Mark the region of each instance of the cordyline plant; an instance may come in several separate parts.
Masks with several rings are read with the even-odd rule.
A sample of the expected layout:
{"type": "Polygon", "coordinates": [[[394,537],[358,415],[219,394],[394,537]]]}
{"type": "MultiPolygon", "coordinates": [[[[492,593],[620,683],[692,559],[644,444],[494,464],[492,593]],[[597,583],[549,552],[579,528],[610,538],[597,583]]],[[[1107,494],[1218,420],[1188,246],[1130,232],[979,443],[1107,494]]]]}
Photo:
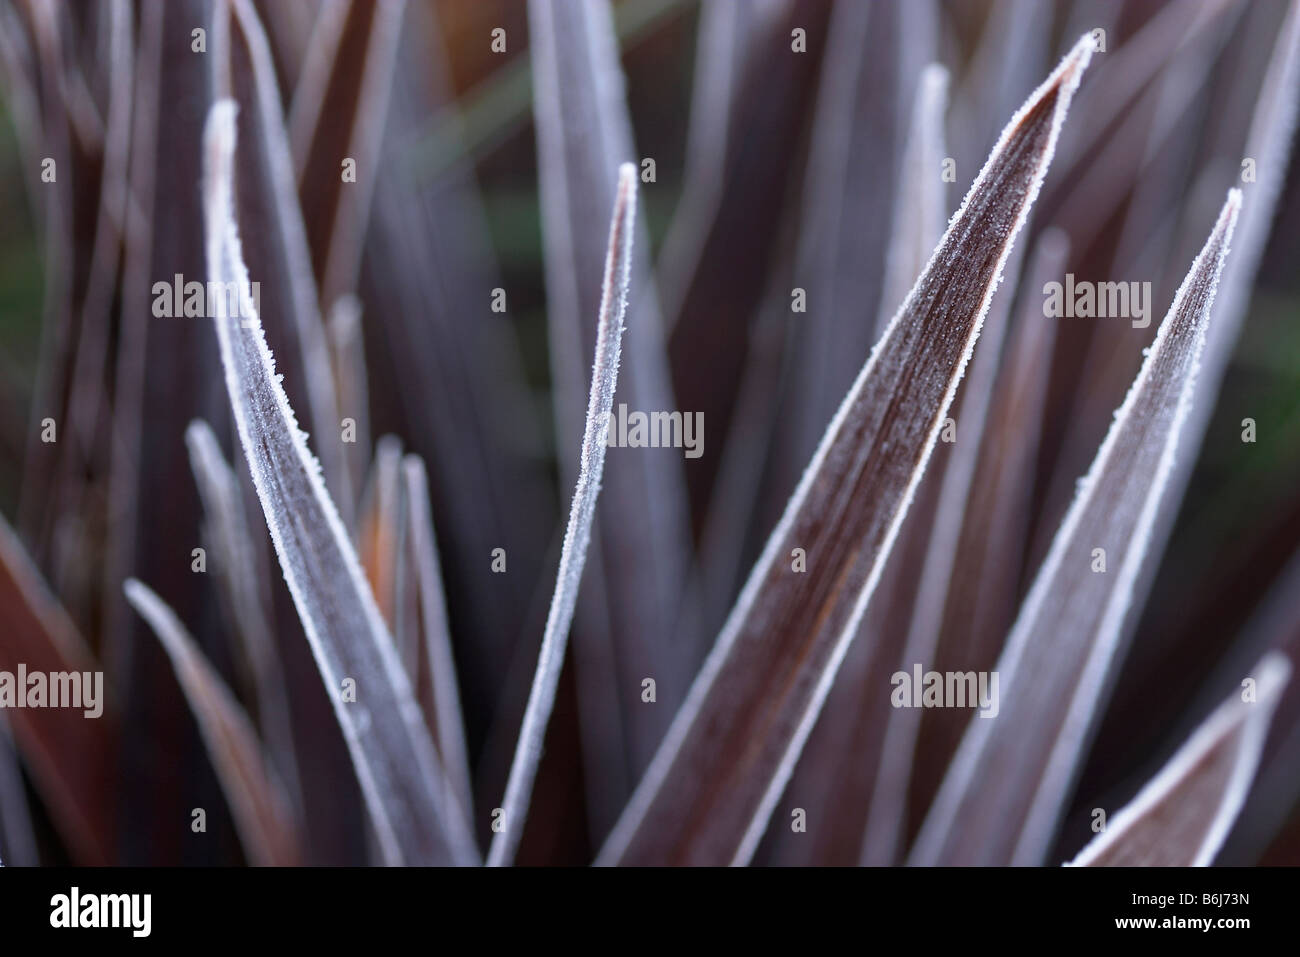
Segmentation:
{"type": "Polygon", "coordinates": [[[1300,864],[1300,693],[1288,679],[1300,646],[1297,382],[1297,338],[1294,300],[1251,293],[1281,230],[1300,79],[1300,4],[1172,3],[1081,12],[1071,4],[897,2],[552,0],[515,4],[121,0],[87,6],[0,0],[0,50],[8,114],[43,241],[42,343],[11,481],[21,488],[0,549],[0,856],[7,862],[508,864],[1300,864]],[[657,49],[656,77],[685,59],[668,49],[695,23],[689,129],[631,115],[643,91],[632,50],[657,49]],[[517,165],[541,234],[492,191],[517,165]],[[1254,355],[1268,382],[1236,387],[1241,355],[1254,355]],[[666,231],[659,196],[680,176],[679,198],[666,231]],[[1246,458],[1216,492],[1201,475],[1246,458]],[[951,218],[946,183],[971,183],[951,218]],[[103,674],[102,714],[86,697],[103,674]]]}

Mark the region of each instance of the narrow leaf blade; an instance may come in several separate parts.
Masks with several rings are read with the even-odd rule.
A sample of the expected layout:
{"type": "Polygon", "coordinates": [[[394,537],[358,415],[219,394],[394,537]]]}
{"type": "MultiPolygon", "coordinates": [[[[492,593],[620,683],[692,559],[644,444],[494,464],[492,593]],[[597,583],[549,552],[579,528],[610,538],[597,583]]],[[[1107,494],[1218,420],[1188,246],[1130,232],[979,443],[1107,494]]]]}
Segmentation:
{"type": "Polygon", "coordinates": [[[630,163],[621,165],[605,267],[593,373],[581,453],[581,465],[564,540],[556,584],[546,624],[538,664],[506,790],[502,829],[494,836],[487,864],[491,865],[509,864],[519,844],[546,728],[554,702],[591,534],[606,452],[606,430],[616,388],[629,283],[637,193],[637,168],[630,163]]]}
{"type": "Polygon", "coordinates": [[[442,761],[464,807],[472,809],[472,786],[456,669],[453,655],[439,560],[430,507],[427,473],[422,460],[416,455],[406,455],[402,464],[408,510],[408,532],[420,614],[420,623],[426,667],[415,682],[442,761]],[[427,684],[422,681],[425,671],[428,676],[427,684]]]}
{"type": "MultiPolygon", "coordinates": [[[[60,831],[80,863],[103,864],[110,860],[113,824],[113,769],[117,743],[117,724],[110,712],[92,720],[76,710],[56,708],[15,708],[8,716],[16,744],[60,831]]],[[[0,517],[0,619],[5,625],[0,647],[0,670],[14,672],[24,664],[30,673],[78,672],[88,678],[99,668],[68,617],[50,593],[11,527],[0,517]]]]}
{"type": "MultiPolygon", "coordinates": [[[[575,657],[588,777],[588,814],[594,839],[602,840],[651,756],[704,653],[703,640],[676,616],[689,563],[689,519],[682,457],[619,449],[606,462],[603,498],[596,517],[589,580],[576,612],[575,657]],[[646,708],[637,696],[617,693],[650,675],[657,677],[659,698],[667,707],[646,708]],[[622,556],[638,555],[634,571],[622,556]]],[[[606,259],[604,220],[615,196],[617,165],[636,156],[611,6],[606,0],[533,0],[528,6],[535,90],[539,180],[558,443],[570,448],[581,439],[588,384],[586,367],[595,344],[590,318],[599,311],[600,280],[606,259]]],[[[675,410],[655,284],[649,282],[649,242],[634,243],[631,278],[638,291],[627,325],[628,349],[620,376],[620,410],[675,410]]],[[[565,488],[575,481],[574,463],[564,456],[559,471],[565,488]]]]}
{"type": "Polygon", "coordinates": [[[288,370],[300,384],[304,418],[316,437],[315,445],[327,487],[335,493],[345,521],[351,524],[353,496],[341,442],[332,439],[341,420],[303,210],[298,202],[292,155],[268,39],[250,0],[225,0],[214,7],[213,54],[214,97],[228,97],[241,104],[245,144],[240,163],[240,188],[232,192],[236,218],[245,225],[249,261],[262,287],[257,308],[272,319],[267,328],[288,370]]]}
{"type": "Polygon", "coordinates": [[[238,478],[225,459],[217,439],[208,423],[202,419],[193,421],[186,431],[186,443],[206,517],[203,536],[216,564],[216,577],[227,618],[240,638],[248,682],[255,694],[258,720],[294,808],[302,809],[302,792],[283,667],[262,584],[261,573],[238,478]]]}
{"type": "Polygon", "coordinates": [[[173,612],[154,592],[135,579],[128,579],[124,586],[128,601],[153,629],[167,653],[198,724],[237,825],[242,843],[250,861],[263,866],[291,866],[299,862],[295,825],[281,784],[272,774],[255,731],[246,713],[173,612]]]}
{"type": "Polygon", "coordinates": [[[878,321],[882,330],[904,299],[927,262],[945,228],[947,217],[944,180],[934,172],[942,169],[946,153],[944,138],[944,117],[947,107],[949,73],[941,64],[933,63],[923,69],[917,85],[910,128],[897,177],[898,194],[895,200],[891,237],[887,251],[878,321]]]}

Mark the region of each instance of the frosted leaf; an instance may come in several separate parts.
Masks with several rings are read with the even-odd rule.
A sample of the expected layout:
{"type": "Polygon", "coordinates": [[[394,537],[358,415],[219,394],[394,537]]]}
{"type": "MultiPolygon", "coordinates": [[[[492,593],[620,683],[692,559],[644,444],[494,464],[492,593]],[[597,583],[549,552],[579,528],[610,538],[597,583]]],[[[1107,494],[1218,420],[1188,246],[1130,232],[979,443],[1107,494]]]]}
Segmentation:
{"type": "Polygon", "coordinates": [[[637,167],[626,162],[620,168],[604,273],[594,365],[581,452],[581,465],[561,553],[557,581],[547,619],[538,664],[503,801],[505,826],[493,838],[487,864],[491,865],[509,864],[520,841],[546,728],[554,702],[584,566],[606,453],[606,428],[617,383],[623,327],[630,276],[637,193],[637,167]]]}
{"type": "Polygon", "coordinates": [[[599,864],[744,863],[750,858],[812,726],[878,580],[973,348],[1011,246],[1039,191],[1071,99],[1093,51],[1093,41],[1086,35],[1012,118],[921,275],[878,342],[834,418],[657,755],[597,860],[599,864]],[[817,574],[789,574],[788,556],[795,547],[805,548],[817,574]]]}
{"type": "MultiPolygon", "coordinates": [[[[356,555],[277,377],[258,316],[253,315],[249,329],[236,331],[233,319],[215,321],[226,384],[240,438],[279,561],[353,761],[386,863],[476,863],[477,855],[463,810],[452,793],[414,701],[412,689],[360,569],[356,555]],[[366,691],[371,718],[364,726],[337,692],[345,675],[366,691]]],[[[204,199],[208,270],[213,281],[248,283],[232,205],[236,103],[223,99],[212,106],[205,131],[204,199]]]]}
{"type": "Polygon", "coordinates": [[[1188,413],[1208,320],[1241,202],[1241,192],[1232,189],[1209,238],[1180,287],[1152,347],[1055,538],[1012,629],[998,666],[1003,702],[997,721],[972,721],[919,834],[910,859],[915,864],[1040,864],[1047,851],[1097,709],[1172,462],[1181,426],[1188,413]],[[1107,573],[1097,574],[1081,559],[1101,547],[1109,557],[1107,573]]]}
{"type": "Polygon", "coordinates": [[[1243,804],[1257,768],[1273,714],[1290,677],[1291,666],[1284,654],[1273,652],[1255,667],[1256,694],[1253,701],[1244,701],[1239,690],[1233,693],[1193,734],[1161,770],[1071,862],[1075,866],[1208,866],[1214,859],[1243,804]]]}

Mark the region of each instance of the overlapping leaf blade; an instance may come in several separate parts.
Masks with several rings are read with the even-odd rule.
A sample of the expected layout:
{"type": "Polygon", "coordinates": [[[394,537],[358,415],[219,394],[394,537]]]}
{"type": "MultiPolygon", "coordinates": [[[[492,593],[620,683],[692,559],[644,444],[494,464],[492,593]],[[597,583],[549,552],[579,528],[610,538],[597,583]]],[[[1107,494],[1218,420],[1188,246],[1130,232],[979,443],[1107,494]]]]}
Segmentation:
{"type": "MultiPolygon", "coordinates": [[[[354,551],[279,382],[256,313],[233,318],[218,318],[216,326],[228,392],[243,447],[280,563],[352,757],[385,862],[398,863],[473,863],[477,857],[462,809],[447,782],[393,644],[362,574],[354,551]],[[355,700],[344,701],[345,680],[355,682],[355,700]]],[[[232,204],[236,104],[223,100],[214,105],[205,132],[205,207],[209,274],[217,281],[249,289],[232,204]]]]}
{"type": "Polygon", "coordinates": [[[1230,193],[1212,233],[1179,290],[1143,366],[1056,537],[1019,614],[998,666],[1002,700],[996,720],[972,720],[909,858],[914,863],[1041,864],[1089,734],[1165,484],[1169,476],[1182,423],[1189,411],[1196,371],[1217,286],[1241,202],[1239,191],[1230,193]]]}
{"type": "Polygon", "coordinates": [[[878,343],[836,415],[657,756],[600,855],[598,863],[744,863],[749,858],[814,721],[882,569],[973,346],[1013,242],[1042,183],[1067,107],[1095,47],[1086,36],[1011,120],[920,279],[878,343]]]}

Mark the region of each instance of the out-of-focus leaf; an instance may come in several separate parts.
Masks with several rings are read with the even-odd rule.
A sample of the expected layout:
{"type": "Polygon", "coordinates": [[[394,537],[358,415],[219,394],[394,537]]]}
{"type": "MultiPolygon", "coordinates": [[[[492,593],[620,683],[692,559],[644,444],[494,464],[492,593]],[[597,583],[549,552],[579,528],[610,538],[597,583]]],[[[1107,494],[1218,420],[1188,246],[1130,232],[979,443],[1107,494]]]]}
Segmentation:
{"type": "MultiPolygon", "coordinates": [[[[556,502],[545,465],[544,427],[520,363],[513,316],[492,311],[493,289],[507,289],[497,269],[472,168],[460,160],[429,181],[420,177],[412,162],[411,143],[434,115],[456,112],[435,7],[424,3],[407,3],[389,108],[362,267],[359,295],[371,320],[362,324],[371,382],[390,382],[392,387],[371,389],[371,423],[398,434],[427,464],[452,616],[456,619],[467,728],[476,736],[503,710],[504,667],[526,634],[537,635],[545,604],[532,631],[524,631],[528,596],[536,589],[544,602],[551,585],[541,573],[541,559],[556,522],[556,502]],[[508,544],[509,573],[492,574],[487,556],[508,544]]],[[[508,749],[523,708],[529,665],[511,724],[508,749]]],[[[501,788],[509,757],[506,752],[500,762],[501,788]]]]}
{"type": "Polygon", "coordinates": [[[229,97],[241,105],[240,121],[244,144],[233,200],[238,221],[244,226],[253,279],[259,282],[258,309],[269,319],[268,332],[290,376],[290,389],[303,400],[327,488],[333,493],[346,523],[353,519],[353,490],[344,460],[337,400],[303,212],[299,204],[284,115],[267,39],[250,0],[220,0],[215,7],[210,53],[215,97],[229,97]]]}
{"type": "MultiPolygon", "coordinates": [[[[711,447],[721,447],[730,435],[756,313],[766,291],[762,283],[735,281],[776,259],[777,237],[789,182],[799,177],[804,130],[812,110],[822,43],[836,37],[835,27],[827,28],[829,6],[798,0],[782,10],[779,22],[757,37],[731,115],[716,212],[695,256],[683,266],[662,274],[664,325],[668,331],[674,395],[681,408],[702,414],[711,447]],[[791,29],[805,29],[809,54],[790,56],[791,29]]],[[[697,525],[715,500],[715,482],[721,457],[706,454],[685,464],[693,517],[697,525]]],[[[836,6],[848,14],[864,5],[851,3],[836,6]]],[[[812,429],[821,428],[834,400],[812,429]]],[[[864,349],[871,333],[863,333],[864,349]]],[[[810,448],[798,460],[805,461],[810,448]]]]}
{"type": "MultiPolygon", "coordinates": [[[[89,718],[80,710],[64,708],[14,708],[8,715],[16,743],[56,824],[77,860],[89,864],[106,864],[111,858],[116,790],[114,768],[117,744],[117,727],[114,712],[107,707],[99,717],[89,718]]],[[[86,680],[100,669],[70,621],[49,592],[12,529],[0,517],[0,620],[5,624],[0,643],[0,669],[15,674],[21,664],[30,673],[77,672],[86,680]]]]}
{"type": "Polygon", "coordinates": [[[270,621],[269,600],[258,577],[260,571],[238,479],[221,452],[217,439],[207,422],[195,420],[185,433],[195,479],[206,516],[203,537],[211,554],[229,627],[237,633],[247,682],[255,698],[257,717],[293,807],[302,808],[302,797],[286,689],[285,673],[270,621]]]}
{"type": "Polygon", "coordinates": [[[40,179],[41,151],[39,85],[24,24],[17,11],[8,0],[0,3],[0,69],[3,73],[5,104],[8,120],[14,128],[30,203],[33,209],[40,209],[43,199],[40,179]]]}
{"type": "MultiPolygon", "coordinates": [[[[80,327],[73,366],[66,425],[72,435],[61,461],[60,487],[75,487],[78,496],[61,504],[65,512],[79,515],[87,511],[84,474],[106,472],[107,443],[103,440],[110,411],[106,371],[112,328],[111,317],[126,219],[128,157],[130,140],[134,63],[131,8],[128,0],[115,0],[108,6],[111,86],[99,200],[87,285],[81,304],[80,327]]],[[[78,591],[67,583],[76,577],[71,567],[82,568],[88,544],[84,535],[78,535],[56,553],[55,581],[64,595],[78,591]]]]}
{"type": "Polygon", "coordinates": [[[138,613],[149,623],[168,654],[200,728],[235,819],[246,855],[254,864],[288,866],[299,862],[295,824],[287,797],[265,757],[255,731],[245,712],[170,608],[155,593],[133,578],[124,583],[126,596],[138,613]]]}
{"type": "MultiPolygon", "coordinates": [[[[402,157],[404,162],[418,161],[423,183],[444,177],[468,155],[477,158],[504,142],[527,123],[530,103],[530,57],[526,52],[512,58],[505,66],[494,71],[479,84],[462,95],[457,103],[445,105],[430,117],[421,118],[428,124],[411,155],[402,157]]],[[[685,0],[622,0],[614,10],[617,35],[624,48],[630,48],[691,7],[685,0]]],[[[744,0],[747,4],[763,0],[744,0]]]]}
{"type": "Polygon", "coordinates": [[[23,780],[18,761],[18,755],[7,722],[0,715],[0,863],[9,866],[37,866],[40,862],[23,780]]]}
{"type": "Polygon", "coordinates": [[[473,808],[471,782],[460,703],[460,696],[448,625],[440,566],[430,511],[426,470],[418,456],[408,455],[402,461],[409,527],[408,533],[411,555],[412,586],[418,595],[423,667],[417,666],[412,678],[444,766],[464,807],[473,808]]]}
{"type": "Polygon", "coordinates": [[[307,53],[302,79],[295,91],[289,123],[289,135],[296,167],[298,190],[315,272],[320,284],[320,301],[330,310],[339,297],[355,291],[374,189],[381,172],[379,158],[405,11],[403,1],[378,3],[363,1],[329,6],[321,20],[341,19],[337,32],[326,29],[315,31],[307,53]],[[344,179],[344,161],[354,163],[352,179],[344,179]]]}
{"type": "MultiPolygon", "coordinates": [[[[729,153],[729,138],[736,134],[730,121],[744,92],[743,85],[755,56],[768,47],[771,31],[782,24],[793,0],[719,0],[701,5],[697,34],[693,83],[682,192],[656,263],[659,288],[672,291],[664,303],[671,306],[696,266],[718,210],[726,182],[725,167],[729,153]]],[[[676,307],[665,311],[665,330],[669,333],[678,316],[676,307]]]]}
{"type": "Polygon", "coordinates": [[[948,71],[938,63],[927,66],[922,72],[914,97],[911,123],[897,176],[898,190],[894,205],[892,231],[887,251],[878,321],[882,330],[899,307],[927,262],[946,225],[948,216],[943,171],[945,155],[944,120],[947,103],[948,71]]]}
{"type": "MultiPolygon", "coordinates": [[[[1116,48],[1108,52],[1108,69],[1090,89],[1087,103],[1091,115],[1090,122],[1077,126],[1061,143],[1061,170],[1067,174],[1062,184],[1067,189],[1073,190],[1078,165],[1094,165],[1097,141],[1116,118],[1128,109],[1134,96],[1190,42],[1215,23],[1224,12],[1238,6],[1229,0],[1209,0],[1198,4],[1166,4],[1135,33],[1116,48]]],[[[1098,26],[1095,19],[1088,28],[1098,26]]]]}
{"type": "MultiPolygon", "coordinates": [[[[1202,401],[1192,407],[1186,426],[1189,453],[1176,460],[1169,480],[1170,492],[1157,515],[1152,534],[1152,556],[1162,556],[1197,456],[1189,452],[1199,447],[1209,426],[1210,417],[1244,321],[1260,263],[1273,226],[1292,159],[1295,133],[1300,114],[1300,0],[1292,0],[1278,31],[1241,156],[1254,160],[1256,181],[1242,186],[1245,197],[1235,255],[1225,267],[1216,322],[1210,326],[1200,370],[1202,401]]],[[[1140,600],[1148,595],[1158,561],[1151,561],[1134,586],[1140,600]]]]}
{"type": "Polygon", "coordinates": [[[396,628],[401,568],[404,559],[405,537],[402,512],[402,486],[400,472],[402,453],[401,440],[387,434],[378,440],[373,466],[365,488],[358,520],[358,556],[382,616],[391,630],[396,628]]]}
{"type": "Polygon", "coordinates": [[[361,488],[370,450],[369,388],[361,326],[361,304],[355,296],[345,295],[333,301],[328,324],[329,342],[342,425],[346,428],[349,418],[355,429],[355,442],[348,443],[345,451],[353,488],[361,488]]]}
{"type": "MultiPolygon", "coordinates": [[[[17,525],[32,548],[35,561],[43,563],[52,543],[57,515],[56,461],[62,450],[58,444],[41,442],[41,421],[46,417],[61,412],[71,383],[71,361],[75,339],[75,293],[79,266],[83,266],[76,241],[78,221],[77,188],[84,187],[73,174],[76,154],[64,85],[64,22],[59,5],[42,3],[23,5],[28,30],[15,35],[10,44],[21,45],[24,32],[30,32],[30,77],[39,102],[39,154],[55,161],[55,169],[64,171],[63,182],[43,183],[35,197],[43,213],[44,263],[40,359],[37,367],[17,525]]],[[[21,21],[15,16],[5,26],[9,28],[21,21]]]]}
{"type": "MultiPolygon", "coordinates": [[[[750,530],[761,527],[773,495],[784,505],[820,431],[852,381],[858,359],[881,333],[928,260],[947,223],[940,156],[931,167],[915,151],[905,160],[897,159],[907,133],[891,105],[918,110],[927,116],[919,125],[942,136],[942,104],[918,102],[916,83],[924,59],[933,56],[933,5],[927,0],[903,6],[857,4],[847,0],[833,6],[817,90],[816,108],[800,203],[788,213],[799,218],[793,264],[779,258],[769,274],[760,312],[753,325],[735,412],[735,425],[729,430],[701,532],[702,619],[711,632],[725,620],[747,567],[763,544],[750,530]],[[890,242],[904,244],[890,271],[899,288],[883,297],[881,276],[890,242]],[[891,202],[907,212],[886,230],[859,230],[856,223],[889,216],[891,202]],[[791,288],[805,289],[809,314],[791,314],[791,288]],[[828,351],[843,368],[830,375],[819,365],[828,351]],[[890,53],[863,59],[861,49],[873,41],[890,53]],[[924,199],[920,215],[901,201],[924,199]],[[879,310],[864,323],[857,320],[875,303],[879,310]],[[772,383],[789,379],[790,387],[773,390],[772,383]]],[[[780,27],[789,8],[778,8],[778,21],[750,39],[750,58],[770,56],[768,31],[780,27]]],[[[769,82],[761,71],[750,82],[769,82]]],[[[748,132],[730,132],[747,143],[748,132]]],[[[924,147],[940,148],[928,135],[924,147]]],[[[672,252],[666,241],[661,261],[672,252]]],[[[668,281],[666,262],[660,273],[668,281]]]]}
{"type": "MultiPolygon", "coordinates": [[[[1217,860],[1220,865],[1237,866],[1262,862],[1270,844],[1285,832],[1288,818],[1300,804],[1300,778],[1294,771],[1300,763],[1300,687],[1291,682],[1283,692],[1273,715],[1269,736],[1260,759],[1260,769],[1237,821],[1217,860]]],[[[1287,655],[1291,664],[1300,661],[1300,552],[1297,552],[1271,588],[1263,604],[1236,643],[1245,653],[1257,653],[1261,647],[1287,655]]],[[[1220,671],[1236,663],[1229,658],[1220,671]]]]}
{"type": "MultiPolygon", "coordinates": [[[[934,171],[903,166],[921,71],[937,59],[937,4],[932,0],[903,3],[865,4],[842,0],[831,7],[803,185],[800,242],[793,285],[807,291],[806,313],[792,321],[784,351],[790,384],[778,417],[764,514],[770,516],[786,502],[826,423],[853,382],[863,356],[878,339],[929,258],[934,244],[917,254],[918,234],[895,266],[901,287],[885,291],[888,245],[917,222],[921,234],[933,227],[933,212],[906,208],[905,223],[890,222],[902,194],[911,192],[913,183],[929,189],[934,171]],[[861,56],[866,47],[876,51],[872,57],[861,56]]],[[[984,117],[991,127],[1007,114],[984,117]]],[[[764,77],[772,71],[766,63],[758,64],[764,77]]],[[[942,166],[936,179],[942,192],[942,166]]]]}
{"type": "Polygon", "coordinates": [[[203,576],[192,574],[187,556],[200,539],[201,500],[193,484],[184,479],[189,467],[184,440],[185,428],[195,418],[205,418],[223,436],[229,428],[221,394],[220,366],[199,319],[155,317],[156,282],[205,281],[200,193],[202,124],[211,98],[211,62],[174,41],[197,27],[211,32],[211,0],[177,0],[138,4],[126,229],[116,350],[102,599],[104,603],[100,656],[122,692],[122,739],[149,745],[123,749],[122,802],[132,810],[123,820],[122,853],[129,862],[182,860],[186,833],[170,824],[177,807],[191,807],[210,787],[200,774],[177,774],[154,757],[157,752],[193,754],[202,746],[192,725],[166,719],[185,704],[166,656],[124,597],[123,584],[127,576],[149,581],[167,594],[170,605],[189,623],[204,648],[215,637],[214,591],[203,576]]]}
{"type": "Polygon", "coordinates": [[[275,52],[276,68],[282,94],[286,100],[300,82],[308,47],[318,31],[327,27],[333,9],[342,6],[342,0],[255,0],[255,5],[265,24],[275,52]]]}
{"type": "MultiPolygon", "coordinates": [[[[989,148],[988,132],[979,121],[992,109],[995,116],[1014,108],[1032,88],[1050,62],[1052,25],[1057,5],[1029,0],[995,0],[984,19],[979,41],[965,73],[953,94],[953,107],[950,114],[952,154],[959,165],[975,162],[989,148]]],[[[1096,28],[1101,11],[1093,9],[1088,29],[1096,28]]],[[[1066,40],[1078,33],[1074,31],[1064,33],[1066,40]]]]}

